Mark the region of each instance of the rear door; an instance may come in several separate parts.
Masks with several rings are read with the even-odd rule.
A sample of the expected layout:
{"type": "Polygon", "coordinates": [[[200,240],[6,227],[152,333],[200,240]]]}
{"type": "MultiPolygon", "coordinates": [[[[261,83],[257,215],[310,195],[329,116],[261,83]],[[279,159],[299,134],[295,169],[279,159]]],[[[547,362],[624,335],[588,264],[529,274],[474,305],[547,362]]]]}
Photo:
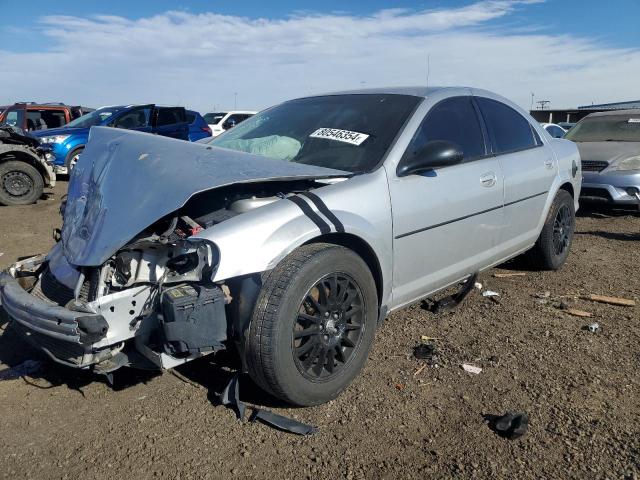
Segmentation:
{"type": "Polygon", "coordinates": [[[111,121],[109,125],[116,128],[120,128],[150,133],[152,132],[152,116],[154,108],[153,104],[134,107],[118,115],[115,119],[111,121]]]}
{"type": "Polygon", "coordinates": [[[403,156],[411,155],[429,141],[446,140],[461,146],[464,156],[463,163],[428,171],[422,174],[398,177],[395,172],[387,172],[393,213],[394,247],[393,280],[394,304],[403,305],[474,272],[490,263],[496,255],[495,247],[499,239],[499,232],[502,222],[503,176],[499,161],[490,156],[480,118],[470,96],[459,96],[444,99],[430,108],[403,156]]]}
{"type": "Polygon", "coordinates": [[[474,97],[483,116],[491,142],[491,151],[500,162],[504,175],[504,224],[502,228],[501,239],[502,249],[505,255],[516,252],[532,243],[539,236],[538,228],[557,169],[555,157],[548,146],[544,144],[527,118],[513,108],[499,101],[484,97],[474,97]]]}
{"type": "Polygon", "coordinates": [[[187,121],[185,108],[181,107],[156,107],[154,117],[153,132],[163,136],[184,140],[188,140],[189,136],[189,125],[187,121]]]}

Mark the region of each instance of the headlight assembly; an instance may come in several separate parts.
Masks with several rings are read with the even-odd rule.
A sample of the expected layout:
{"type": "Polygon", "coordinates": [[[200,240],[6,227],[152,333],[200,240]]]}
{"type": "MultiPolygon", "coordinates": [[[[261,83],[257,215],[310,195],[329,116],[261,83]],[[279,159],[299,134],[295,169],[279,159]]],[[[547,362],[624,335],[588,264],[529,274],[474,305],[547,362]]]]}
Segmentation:
{"type": "Polygon", "coordinates": [[[40,138],[41,143],[49,144],[62,143],[71,135],[56,135],[52,136],[48,136],[42,137],[40,138]]]}
{"type": "Polygon", "coordinates": [[[625,171],[640,170],[640,155],[638,156],[630,157],[612,165],[608,169],[608,171],[625,171]]]}

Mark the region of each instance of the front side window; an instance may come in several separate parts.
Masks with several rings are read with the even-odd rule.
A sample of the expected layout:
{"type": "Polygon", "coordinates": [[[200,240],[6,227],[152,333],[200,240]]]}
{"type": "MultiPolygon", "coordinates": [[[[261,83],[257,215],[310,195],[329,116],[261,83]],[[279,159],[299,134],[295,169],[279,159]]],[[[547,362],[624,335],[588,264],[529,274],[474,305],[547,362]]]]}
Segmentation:
{"type": "Polygon", "coordinates": [[[494,149],[494,154],[502,154],[536,147],[541,144],[537,137],[534,130],[529,121],[514,109],[498,101],[482,97],[476,97],[487,127],[488,132],[493,141],[494,149]]]}
{"type": "Polygon", "coordinates": [[[485,143],[479,120],[470,97],[461,96],[444,100],[434,106],[427,114],[407,149],[405,155],[415,155],[429,142],[439,140],[449,141],[457,145],[463,151],[463,161],[470,161],[486,155],[485,143]]]}
{"type": "Polygon", "coordinates": [[[113,115],[122,109],[122,107],[104,107],[106,108],[101,108],[78,118],[68,123],[65,127],[76,128],[88,128],[94,126],[101,125],[110,119],[112,115],[113,115]]]}
{"type": "Polygon", "coordinates": [[[577,124],[566,134],[565,138],[575,142],[601,142],[608,141],[631,142],[640,142],[640,111],[637,114],[609,115],[586,117],[577,124]]]}
{"type": "Polygon", "coordinates": [[[408,95],[384,94],[347,94],[312,97],[292,100],[258,113],[217,137],[212,138],[208,143],[214,146],[261,155],[275,159],[348,171],[356,173],[370,171],[378,165],[392,144],[397,135],[422,98],[408,95]]]}

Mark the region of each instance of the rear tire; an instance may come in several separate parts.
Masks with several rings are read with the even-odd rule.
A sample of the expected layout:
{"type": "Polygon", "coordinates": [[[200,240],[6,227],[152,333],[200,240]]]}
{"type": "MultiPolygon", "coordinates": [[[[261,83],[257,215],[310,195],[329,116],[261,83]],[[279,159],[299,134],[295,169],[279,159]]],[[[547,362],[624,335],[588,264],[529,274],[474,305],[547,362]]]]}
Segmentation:
{"type": "Polygon", "coordinates": [[[23,161],[15,160],[0,163],[0,203],[7,206],[24,205],[35,203],[43,194],[44,184],[43,178],[39,171],[33,166],[23,161]]]}
{"type": "Polygon", "coordinates": [[[558,270],[563,266],[569,254],[575,228],[575,213],[573,196],[565,190],[559,190],[551,206],[544,225],[536,244],[527,254],[528,260],[533,268],[541,270],[558,270]]]}
{"type": "Polygon", "coordinates": [[[365,262],[353,251],[337,245],[318,243],[304,246],[292,253],[265,276],[250,324],[246,363],[251,378],[264,390],[291,404],[305,406],[322,404],[338,396],[358,374],[366,362],[375,334],[378,306],[376,286],[371,273],[365,262]]]}

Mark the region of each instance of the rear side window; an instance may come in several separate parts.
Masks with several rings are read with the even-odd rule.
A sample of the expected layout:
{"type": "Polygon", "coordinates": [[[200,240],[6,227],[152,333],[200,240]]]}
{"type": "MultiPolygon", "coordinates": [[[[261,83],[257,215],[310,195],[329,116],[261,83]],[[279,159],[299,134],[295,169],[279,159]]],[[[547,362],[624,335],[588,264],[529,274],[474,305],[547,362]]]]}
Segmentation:
{"type": "Polygon", "coordinates": [[[485,143],[478,117],[470,97],[461,96],[445,99],[433,107],[427,114],[411,142],[404,156],[414,155],[424,147],[428,142],[438,140],[446,140],[459,146],[462,150],[464,157],[464,161],[470,161],[486,155],[485,143]]]}
{"type": "Polygon", "coordinates": [[[491,99],[480,97],[475,98],[479,105],[487,127],[490,136],[493,142],[495,154],[500,154],[532,148],[539,146],[542,143],[538,141],[537,136],[529,122],[522,115],[512,108],[500,102],[491,99]]]}
{"type": "Polygon", "coordinates": [[[178,123],[182,123],[186,121],[186,116],[184,108],[175,108],[159,107],[157,110],[157,115],[156,126],[161,126],[174,124],[178,123]]]}

